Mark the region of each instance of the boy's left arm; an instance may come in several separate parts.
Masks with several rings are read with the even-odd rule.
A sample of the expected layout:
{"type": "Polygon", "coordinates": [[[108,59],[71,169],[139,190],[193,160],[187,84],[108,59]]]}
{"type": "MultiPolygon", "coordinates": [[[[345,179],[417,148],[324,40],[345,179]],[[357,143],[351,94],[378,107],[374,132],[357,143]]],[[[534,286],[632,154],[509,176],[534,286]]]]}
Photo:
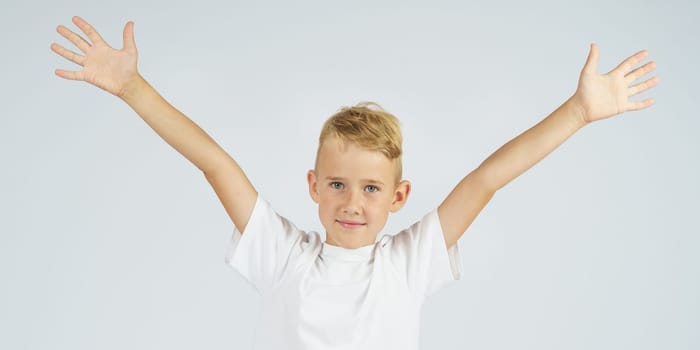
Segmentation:
{"type": "Polygon", "coordinates": [[[599,54],[597,45],[592,44],[588,58],[580,75],[577,89],[573,96],[543,120],[507,143],[486,159],[481,165],[466,176],[447,197],[438,208],[438,213],[448,249],[456,243],[496,191],[527,170],[546,156],[582,127],[591,122],[623,113],[627,111],[645,109],[655,102],[650,98],[640,101],[629,101],[630,97],[656,86],[658,79],[654,77],[635,85],[631,85],[656,68],[655,62],[649,62],[638,68],[634,69],[649,53],[643,50],[625,60],[609,73],[602,75],[597,73],[599,54]]]}

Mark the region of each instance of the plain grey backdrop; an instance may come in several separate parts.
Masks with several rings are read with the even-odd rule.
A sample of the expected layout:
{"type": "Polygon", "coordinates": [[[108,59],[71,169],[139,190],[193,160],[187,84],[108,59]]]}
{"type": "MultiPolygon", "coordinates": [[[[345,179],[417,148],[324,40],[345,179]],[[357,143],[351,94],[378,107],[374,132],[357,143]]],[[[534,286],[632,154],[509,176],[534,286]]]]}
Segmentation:
{"type": "Polygon", "coordinates": [[[202,174],[154,133],[124,102],[86,83],[63,80],[53,75],[54,68],[78,68],[49,50],[51,42],[71,45],[54,31],[58,23],[73,27],[70,16],[80,15],[93,24],[112,46],[121,47],[121,31],[126,21],[134,19],[140,72],[170,101],[202,127],[239,161],[261,194],[301,228],[320,231],[316,208],[306,192],[305,173],[312,166],[320,124],[340,107],[366,100],[376,101],[402,120],[405,136],[404,176],[414,184],[407,207],[390,218],[384,233],[393,234],[439,204],[458,181],[498,147],[549,114],[573,93],[591,41],[601,48],[600,72],[605,72],[636,51],[647,48],[658,65],[659,87],[637,98],[655,97],[657,105],[587,126],[546,159],[498,193],[459,242],[464,266],[463,278],[429,299],[423,307],[421,347],[427,349],[700,349],[700,238],[699,211],[700,147],[697,108],[699,4],[692,1],[620,1],[324,2],[248,2],[96,1],[24,2],[9,0],[0,13],[2,52],[0,151],[0,347],[6,349],[249,349],[262,301],[251,286],[223,260],[232,225],[202,174]]]}

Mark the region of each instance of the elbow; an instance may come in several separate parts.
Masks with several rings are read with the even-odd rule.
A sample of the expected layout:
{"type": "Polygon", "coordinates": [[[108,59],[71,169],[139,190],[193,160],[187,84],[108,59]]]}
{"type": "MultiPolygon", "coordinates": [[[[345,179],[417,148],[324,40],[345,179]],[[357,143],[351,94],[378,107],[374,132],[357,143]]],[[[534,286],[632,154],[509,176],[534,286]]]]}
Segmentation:
{"type": "Polygon", "coordinates": [[[473,187],[479,188],[484,195],[491,197],[501,188],[506,184],[502,184],[497,177],[491,174],[485,169],[480,167],[471,172],[468,176],[475,186],[473,187]]]}
{"type": "Polygon", "coordinates": [[[207,180],[218,178],[222,176],[228,176],[233,173],[240,172],[240,168],[236,162],[231,158],[227,155],[224,156],[209,162],[204,166],[198,167],[202,172],[207,180]]]}
{"type": "Polygon", "coordinates": [[[231,171],[226,171],[225,167],[218,167],[214,168],[199,168],[203,174],[205,178],[210,184],[214,184],[215,182],[219,181],[229,175],[231,171]]]}

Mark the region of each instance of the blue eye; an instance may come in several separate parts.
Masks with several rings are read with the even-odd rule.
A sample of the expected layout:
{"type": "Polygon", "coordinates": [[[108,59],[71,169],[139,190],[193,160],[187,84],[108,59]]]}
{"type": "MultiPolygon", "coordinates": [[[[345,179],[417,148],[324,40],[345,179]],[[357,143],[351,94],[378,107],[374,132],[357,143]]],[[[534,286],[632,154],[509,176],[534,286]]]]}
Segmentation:
{"type": "Polygon", "coordinates": [[[371,193],[380,191],[378,190],[380,189],[376,186],[372,185],[369,185],[365,187],[365,189],[366,191],[371,193]]]}
{"type": "Polygon", "coordinates": [[[338,182],[331,182],[330,185],[331,188],[336,189],[338,190],[343,189],[344,185],[342,183],[338,182]]]}

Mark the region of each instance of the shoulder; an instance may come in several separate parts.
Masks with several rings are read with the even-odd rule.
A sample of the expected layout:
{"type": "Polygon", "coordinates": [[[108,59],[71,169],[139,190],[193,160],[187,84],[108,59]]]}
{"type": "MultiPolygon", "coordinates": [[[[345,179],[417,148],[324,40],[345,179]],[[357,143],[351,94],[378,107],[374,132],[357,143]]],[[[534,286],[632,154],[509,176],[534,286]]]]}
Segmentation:
{"type": "Polygon", "coordinates": [[[422,241],[434,239],[434,236],[438,236],[442,235],[442,231],[438,215],[437,208],[435,208],[425,214],[422,218],[396,234],[382,236],[379,242],[381,247],[391,247],[395,249],[407,249],[411,246],[417,245],[422,241]]]}

